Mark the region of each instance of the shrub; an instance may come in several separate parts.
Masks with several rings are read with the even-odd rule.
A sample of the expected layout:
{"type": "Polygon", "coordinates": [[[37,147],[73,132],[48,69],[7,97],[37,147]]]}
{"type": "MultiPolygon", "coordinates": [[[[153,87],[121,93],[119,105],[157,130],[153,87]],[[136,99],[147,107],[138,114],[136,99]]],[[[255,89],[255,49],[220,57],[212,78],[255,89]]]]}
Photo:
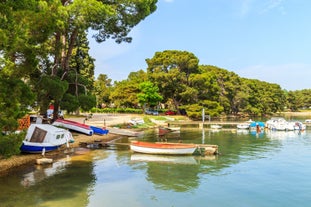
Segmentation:
{"type": "Polygon", "coordinates": [[[6,158],[10,157],[14,155],[20,154],[20,146],[22,145],[22,141],[23,141],[26,134],[26,132],[22,132],[18,134],[14,133],[7,135],[0,135],[0,155],[1,155],[6,158]]]}

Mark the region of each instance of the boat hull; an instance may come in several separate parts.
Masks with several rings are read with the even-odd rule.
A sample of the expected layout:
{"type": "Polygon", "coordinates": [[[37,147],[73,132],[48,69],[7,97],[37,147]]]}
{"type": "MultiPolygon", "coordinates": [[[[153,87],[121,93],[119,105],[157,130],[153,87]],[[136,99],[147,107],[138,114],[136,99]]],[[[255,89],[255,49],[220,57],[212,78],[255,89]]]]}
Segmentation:
{"type": "Polygon", "coordinates": [[[66,128],[70,130],[71,130],[85,134],[90,136],[93,135],[94,131],[88,125],[79,123],[74,121],[59,119],[58,119],[52,124],[55,126],[66,128]]]}
{"type": "Polygon", "coordinates": [[[27,153],[42,153],[44,150],[44,152],[48,152],[56,150],[61,146],[45,145],[40,145],[28,144],[24,142],[20,148],[21,151],[27,153]]]}
{"type": "Polygon", "coordinates": [[[94,134],[103,135],[107,135],[109,132],[109,130],[100,128],[99,127],[91,126],[89,127],[93,130],[94,134]]]}
{"type": "Polygon", "coordinates": [[[151,154],[170,155],[192,155],[195,151],[197,148],[197,146],[192,144],[187,145],[187,144],[182,145],[180,144],[168,144],[156,143],[138,142],[132,142],[130,146],[130,149],[135,152],[147,154],[151,154]]]}

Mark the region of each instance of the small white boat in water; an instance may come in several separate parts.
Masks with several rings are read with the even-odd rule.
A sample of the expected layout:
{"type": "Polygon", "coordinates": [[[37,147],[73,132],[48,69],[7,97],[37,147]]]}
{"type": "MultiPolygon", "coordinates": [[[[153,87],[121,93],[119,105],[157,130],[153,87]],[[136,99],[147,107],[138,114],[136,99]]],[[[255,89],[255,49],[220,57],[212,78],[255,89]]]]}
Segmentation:
{"type": "Polygon", "coordinates": [[[248,123],[241,123],[237,125],[237,129],[249,129],[250,128],[250,124],[248,123]]]}
{"type": "Polygon", "coordinates": [[[287,121],[283,118],[272,118],[266,122],[266,125],[268,129],[279,131],[291,131],[298,130],[302,131],[306,129],[306,125],[299,121],[287,121]]]}
{"type": "Polygon", "coordinates": [[[221,129],[223,127],[221,125],[217,124],[213,124],[209,127],[211,127],[211,129],[221,129]]]}

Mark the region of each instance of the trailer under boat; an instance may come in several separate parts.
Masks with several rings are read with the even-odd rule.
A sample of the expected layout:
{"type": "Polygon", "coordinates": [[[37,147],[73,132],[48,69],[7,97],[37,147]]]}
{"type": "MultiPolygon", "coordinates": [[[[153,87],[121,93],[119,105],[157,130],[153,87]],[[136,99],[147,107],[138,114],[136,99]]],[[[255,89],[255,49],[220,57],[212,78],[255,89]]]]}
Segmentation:
{"type": "Polygon", "coordinates": [[[154,143],[152,142],[132,141],[130,144],[130,149],[134,152],[142,153],[147,154],[171,155],[207,155],[217,154],[218,152],[218,146],[216,145],[193,144],[191,143],[182,143],[160,142],[156,142],[154,143]]]}

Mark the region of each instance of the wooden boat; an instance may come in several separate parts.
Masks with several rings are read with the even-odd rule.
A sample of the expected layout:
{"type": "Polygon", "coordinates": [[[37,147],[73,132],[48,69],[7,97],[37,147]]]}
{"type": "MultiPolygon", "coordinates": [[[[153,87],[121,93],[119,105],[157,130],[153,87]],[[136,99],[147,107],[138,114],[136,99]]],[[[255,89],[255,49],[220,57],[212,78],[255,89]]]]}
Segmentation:
{"type": "Polygon", "coordinates": [[[59,148],[61,146],[73,140],[71,133],[68,130],[55,127],[51,125],[45,124],[31,124],[27,131],[26,137],[25,138],[20,148],[21,152],[32,153],[43,153],[55,150],[59,148]]]}
{"type": "Polygon", "coordinates": [[[153,154],[172,155],[192,155],[195,151],[197,149],[197,145],[195,144],[172,143],[164,143],[158,142],[154,143],[150,142],[134,141],[132,141],[130,145],[130,149],[135,152],[143,153],[148,154],[153,154]]]}
{"type": "Polygon", "coordinates": [[[56,126],[64,128],[78,132],[86,134],[91,136],[92,134],[93,136],[94,132],[89,125],[84,124],[77,122],[74,121],[61,119],[56,119],[58,120],[54,121],[53,125],[56,126]]]}

